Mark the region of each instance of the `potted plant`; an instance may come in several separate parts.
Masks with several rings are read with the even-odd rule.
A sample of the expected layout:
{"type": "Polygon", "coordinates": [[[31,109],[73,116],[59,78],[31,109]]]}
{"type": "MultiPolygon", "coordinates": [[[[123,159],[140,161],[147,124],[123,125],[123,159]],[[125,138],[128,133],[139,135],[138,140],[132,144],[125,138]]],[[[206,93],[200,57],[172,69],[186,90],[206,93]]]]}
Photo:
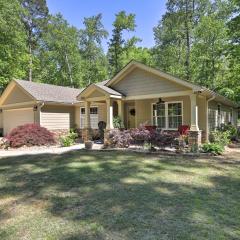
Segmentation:
{"type": "Polygon", "coordinates": [[[85,149],[90,150],[92,149],[93,143],[92,141],[88,140],[89,141],[85,141],[85,149]]]}
{"type": "Polygon", "coordinates": [[[117,116],[113,118],[113,127],[117,129],[124,130],[124,125],[122,120],[120,116],[117,116]]]}

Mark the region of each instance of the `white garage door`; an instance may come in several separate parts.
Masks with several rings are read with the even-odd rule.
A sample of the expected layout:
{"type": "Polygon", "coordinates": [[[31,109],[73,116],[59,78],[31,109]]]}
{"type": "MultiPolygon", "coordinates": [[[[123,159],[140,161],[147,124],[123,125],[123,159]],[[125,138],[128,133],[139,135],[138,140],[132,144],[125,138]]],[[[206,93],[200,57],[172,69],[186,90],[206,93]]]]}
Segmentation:
{"type": "Polygon", "coordinates": [[[3,123],[4,135],[7,135],[10,131],[18,126],[23,125],[29,123],[34,123],[34,115],[33,108],[29,108],[27,109],[19,109],[3,110],[3,123]]]}
{"type": "Polygon", "coordinates": [[[63,113],[45,112],[41,112],[41,126],[42,126],[50,130],[71,129],[70,128],[70,113],[63,113]]]}

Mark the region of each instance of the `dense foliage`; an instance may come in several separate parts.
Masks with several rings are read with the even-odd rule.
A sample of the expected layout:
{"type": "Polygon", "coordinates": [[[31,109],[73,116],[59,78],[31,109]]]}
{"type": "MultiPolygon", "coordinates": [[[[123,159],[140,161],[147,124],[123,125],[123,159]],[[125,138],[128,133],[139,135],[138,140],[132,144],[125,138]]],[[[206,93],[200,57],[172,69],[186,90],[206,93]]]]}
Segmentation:
{"type": "Polygon", "coordinates": [[[3,90],[12,78],[18,78],[60,85],[79,87],[83,87],[91,83],[102,81],[111,77],[132,59],[140,61],[146,64],[163,70],[179,77],[210,88],[233,100],[240,101],[240,4],[238,0],[178,0],[168,0],[166,4],[166,11],[153,31],[156,45],[152,48],[140,48],[141,40],[134,33],[136,26],[135,14],[122,11],[116,13],[111,37],[102,23],[102,13],[84,18],[82,29],[78,29],[67,22],[61,14],[51,15],[48,10],[46,0],[0,0],[0,86],[3,90]],[[102,40],[109,37],[107,53],[103,52],[102,40]]]}
{"type": "Polygon", "coordinates": [[[14,129],[8,134],[6,138],[8,143],[10,147],[16,148],[24,146],[33,146],[52,145],[56,143],[55,141],[54,134],[47,130],[47,129],[40,126],[36,124],[27,124],[18,127],[14,129]]]}
{"type": "Polygon", "coordinates": [[[238,136],[238,131],[236,127],[230,124],[224,125],[226,124],[222,124],[219,128],[214,131],[213,130],[210,134],[210,143],[204,143],[202,147],[203,151],[215,154],[215,155],[219,155],[223,153],[224,151],[224,147],[228,145],[231,141],[232,140],[237,140],[238,136]]]}
{"type": "Polygon", "coordinates": [[[214,155],[221,155],[224,151],[224,146],[220,145],[222,144],[214,143],[207,143],[203,144],[202,148],[204,152],[213,154],[214,155]]]}
{"type": "Polygon", "coordinates": [[[75,142],[77,137],[78,137],[78,134],[72,130],[66,135],[64,135],[60,137],[60,142],[62,146],[67,147],[74,145],[75,142]]]}
{"type": "Polygon", "coordinates": [[[180,136],[181,135],[177,132],[173,131],[168,132],[164,131],[157,131],[156,129],[148,130],[144,125],[140,125],[140,127],[131,129],[129,130],[122,130],[122,131],[117,129],[113,130],[110,131],[107,137],[110,146],[115,147],[126,148],[130,146],[130,144],[143,145],[145,145],[163,147],[178,145],[177,140],[180,136]]]}

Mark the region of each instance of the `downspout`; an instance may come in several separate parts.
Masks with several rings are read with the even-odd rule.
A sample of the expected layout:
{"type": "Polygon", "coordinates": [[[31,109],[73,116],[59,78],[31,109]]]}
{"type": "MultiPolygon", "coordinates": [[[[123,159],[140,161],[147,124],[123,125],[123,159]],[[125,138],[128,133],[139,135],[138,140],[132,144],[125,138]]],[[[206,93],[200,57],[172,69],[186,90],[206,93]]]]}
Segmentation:
{"type": "Polygon", "coordinates": [[[207,98],[206,105],[206,142],[209,142],[209,123],[208,112],[209,102],[215,99],[215,96],[212,97],[208,99],[207,98]]]}
{"type": "Polygon", "coordinates": [[[45,104],[45,102],[40,102],[39,106],[38,107],[39,117],[39,121],[38,122],[40,126],[41,124],[41,110],[42,108],[45,104]]]}

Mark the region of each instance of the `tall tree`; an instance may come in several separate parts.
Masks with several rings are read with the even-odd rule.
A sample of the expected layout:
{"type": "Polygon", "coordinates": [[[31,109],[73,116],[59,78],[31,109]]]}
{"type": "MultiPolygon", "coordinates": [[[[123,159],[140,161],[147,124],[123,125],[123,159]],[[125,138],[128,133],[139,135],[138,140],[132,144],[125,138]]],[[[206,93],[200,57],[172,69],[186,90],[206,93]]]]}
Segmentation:
{"type": "Polygon", "coordinates": [[[125,65],[131,61],[131,60],[135,60],[140,62],[149,66],[153,66],[154,64],[153,58],[152,55],[152,50],[147,48],[133,46],[129,48],[128,51],[125,51],[122,56],[122,61],[123,65],[125,65]]]}
{"type": "Polygon", "coordinates": [[[0,89],[2,90],[12,78],[26,78],[26,72],[25,70],[27,65],[28,57],[26,41],[27,37],[25,33],[23,24],[22,24],[20,16],[23,12],[23,10],[17,0],[11,0],[13,1],[5,0],[1,0],[0,3],[0,65],[0,89]]]}
{"type": "Polygon", "coordinates": [[[45,82],[58,85],[72,86],[79,87],[83,85],[81,67],[82,69],[82,60],[79,52],[79,48],[78,44],[79,36],[78,30],[74,27],[70,26],[60,13],[55,16],[51,16],[49,20],[48,26],[42,34],[41,41],[38,48],[37,57],[39,60],[39,68],[36,69],[36,77],[37,81],[45,82]]]}
{"type": "Polygon", "coordinates": [[[226,49],[228,41],[227,30],[225,26],[224,21],[215,17],[215,15],[210,15],[208,16],[203,16],[200,22],[194,31],[194,35],[195,39],[192,50],[192,78],[198,83],[210,87],[211,89],[215,89],[219,87],[224,85],[224,83],[228,69],[228,63],[225,54],[226,49]]]}
{"type": "Polygon", "coordinates": [[[231,1],[219,0],[212,1],[208,0],[168,0],[167,5],[167,11],[157,26],[154,30],[156,44],[154,57],[157,65],[161,68],[180,77],[212,88],[216,90],[226,86],[226,82],[228,69],[228,61],[226,55],[226,47],[228,42],[227,29],[227,22],[231,14],[231,1]]]}
{"type": "Polygon", "coordinates": [[[122,11],[117,14],[116,13],[116,18],[113,24],[114,30],[113,28],[112,38],[110,39],[108,51],[108,55],[109,63],[111,67],[110,70],[112,75],[116,74],[123,66],[123,64],[122,57],[124,52],[127,51],[139,41],[139,39],[135,37],[130,38],[129,40],[124,40],[123,35],[124,31],[134,31],[136,26],[135,21],[135,16],[136,15],[132,14],[127,15],[125,11],[122,11]]]}
{"type": "Polygon", "coordinates": [[[83,58],[84,62],[84,68],[82,69],[83,73],[83,82],[85,86],[92,83],[101,81],[106,79],[108,74],[107,67],[107,60],[102,48],[102,40],[108,36],[108,32],[104,28],[102,21],[102,16],[103,15],[99,14],[88,18],[84,18],[84,24],[85,28],[80,31],[80,53],[83,58]]]}
{"type": "Polygon", "coordinates": [[[22,6],[25,10],[23,14],[21,14],[23,23],[24,23],[26,34],[27,32],[27,41],[29,53],[29,67],[28,65],[29,78],[28,76],[29,81],[32,81],[34,52],[36,50],[39,39],[40,36],[44,26],[46,25],[48,17],[48,8],[46,2],[46,0],[19,0],[22,6]]]}
{"type": "Polygon", "coordinates": [[[230,87],[232,87],[236,93],[236,101],[237,99],[240,103],[240,1],[238,0],[233,0],[233,16],[229,22],[228,23],[228,32],[230,40],[229,46],[228,51],[229,49],[230,70],[229,83],[230,81],[230,87]],[[238,88],[235,87],[237,86],[238,88]]]}
{"type": "Polygon", "coordinates": [[[160,67],[167,71],[171,72],[185,79],[190,80],[192,76],[191,75],[191,50],[193,42],[193,30],[200,20],[201,16],[205,14],[211,1],[205,0],[168,0],[167,5],[167,12],[163,16],[161,20],[158,25],[154,29],[154,33],[156,44],[155,50],[156,54],[156,62],[160,63],[160,67]]]}

